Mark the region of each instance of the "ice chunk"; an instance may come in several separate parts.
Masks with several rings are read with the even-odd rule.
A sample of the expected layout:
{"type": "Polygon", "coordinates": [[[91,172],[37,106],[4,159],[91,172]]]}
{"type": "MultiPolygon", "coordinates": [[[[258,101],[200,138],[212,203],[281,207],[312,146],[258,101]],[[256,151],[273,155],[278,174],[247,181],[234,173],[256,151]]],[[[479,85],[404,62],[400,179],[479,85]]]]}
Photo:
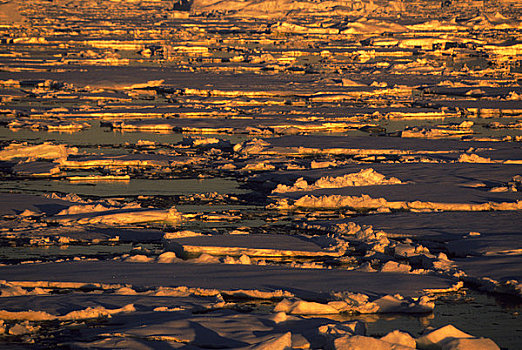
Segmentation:
{"type": "Polygon", "coordinates": [[[109,208],[99,203],[97,204],[89,204],[77,205],[73,205],[63,210],[56,214],[58,216],[65,215],[69,215],[82,214],[96,212],[102,212],[110,210],[116,210],[116,208],[109,208]]]}
{"type": "Polygon", "coordinates": [[[460,155],[458,159],[458,162],[465,163],[495,163],[495,161],[494,161],[489,158],[482,157],[476,154],[469,154],[465,153],[465,154],[460,155]]]}
{"type": "Polygon", "coordinates": [[[130,86],[125,88],[130,89],[140,89],[151,88],[161,86],[164,82],[164,80],[153,80],[143,83],[139,83],[133,84],[130,86]]]}
{"type": "Polygon", "coordinates": [[[40,288],[41,287],[36,287],[29,291],[14,283],[4,282],[6,281],[0,281],[0,297],[22,296],[25,295],[44,295],[48,294],[48,290],[40,288]]]}
{"type": "Polygon", "coordinates": [[[202,236],[202,234],[197,232],[195,232],[188,230],[184,230],[182,231],[170,232],[166,232],[163,237],[163,239],[167,240],[172,239],[176,239],[180,238],[191,237],[202,236]]]}
{"type": "Polygon", "coordinates": [[[348,321],[336,324],[327,324],[319,327],[318,330],[319,334],[324,335],[330,338],[335,338],[346,335],[366,335],[366,325],[362,322],[357,320],[355,321],[348,321]]]}
{"type": "Polygon", "coordinates": [[[424,296],[417,300],[403,297],[399,295],[386,295],[373,301],[370,301],[368,296],[360,293],[342,293],[336,296],[341,300],[336,301],[332,301],[327,304],[335,308],[340,312],[356,312],[364,314],[379,313],[429,313],[433,311],[435,304],[429,298],[424,296]]]}
{"type": "Polygon", "coordinates": [[[270,145],[271,144],[263,140],[254,138],[254,139],[238,144],[237,144],[233,147],[234,151],[243,154],[259,154],[264,152],[270,145]]]}
{"type": "Polygon", "coordinates": [[[254,346],[250,349],[261,350],[284,350],[292,348],[292,336],[290,332],[280,335],[274,335],[272,338],[254,346]]]}
{"type": "Polygon", "coordinates": [[[20,323],[17,323],[9,328],[9,332],[8,330],[9,335],[19,336],[21,335],[28,334],[36,332],[40,329],[40,326],[37,326],[31,325],[31,323],[27,321],[24,321],[20,323]]]}
{"type": "Polygon", "coordinates": [[[442,349],[443,345],[448,342],[455,339],[468,338],[473,338],[473,336],[469,334],[463,332],[458,329],[452,325],[447,325],[433,331],[417,339],[417,347],[420,349],[424,349],[428,350],[435,349],[442,349]]]}
{"type": "Polygon", "coordinates": [[[129,175],[90,175],[88,176],[71,176],[67,177],[68,180],[72,182],[100,182],[105,181],[109,182],[118,181],[123,181],[127,182],[131,180],[129,175]]]}
{"type": "Polygon", "coordinates": [[[158,256],[157,261],[159,263],[175,263],[180,261],[182,259],[177,258],[176,254],[173,252],[165,252],[158,256]]]}
{"type": "Polygon", "coordinates": [[[337,350],[366,350],[370,349],[375,350],[407,350],[411,348],[396,344],[394,344],[378,339],[359,335],[351,336],[347,336],[349,335],[335,339],[334,344],[334,348],[337,350]]]}
{"type": "Polygon", "coordinates": [[[283,312],[292,314],[303,315],[315,315],[332,314],[336,314],[340,312],[337,309],[326,304],[322,304],[314,302],[309,302],[301,300],[293,301],[286,299],[284,299],[276,305],[274,309],[275,312],[283,312]]]}
{"type": "Polygon", "coordinates": [[[218,149],[225,148],[231,148],[231,145],[229,141],[222,140],[217,138],[203,137],[187,137],[182,140],[181,145],[186,145],[191,147],[200,148],[214,148],[218,149]]]}
{"type": "Polygon", "coordinates": [[[193,263],[204,264],[215,264],[220,262],[219,258],[216,257],[205,253],[203,253],[197,258],[189,261],[193,263]]]}
{"type": "Polygon", "coordinates": [[[282,312],[277,312],[270,317],[270,318],[274,323],[278,324],[284,322],[289,318],[287,314],[286,313],[281,311],[282,312]]]}
{"type": "Polygon", "coordinates": [[[263,171],[274,170],[275,166],[271,164],[267,161],[260,161],[262,162],[250,163],[246,164],[241,170],[242,171],[263,171]]]}
{"type": "Polygon", "coordinates": [[[404,27],[399,24],[376,19],[367,19],[363,17],[357,21],[353,22],[347,24],[346,28],[341,32],[344,34],[368,34],[372,33],[393,32],[406,32],[407,28],[404,27]]]}
{"type": "Polygon", "coordinates": [[[78,149],[74,147],[68,147],[64,145],[56,145],[48,142],[38,145],[29,145],[26,143],[18,143],[14,142],[0,151],[0,160],[4,160],[23,159],[30,160],[45,159],[60,160],[66,159],[68,155],[76,154],[78,153],[78,149]]]}
{"type": "MultiPolygon", "coordinates": [[[[168,156],[156,154],[121,154],[117,155],[97,155],[68,157],[67,159],[61,159],[60,163],[63,167],[72,168],[81,168],[85,169],[103,167],[166,167],[177,162],[181,162],[181,161],[168,156]]],[[[196,161],[198,157],[193,157],[195,158],[189,161],[196,161]]]]}
{"type": "Polygon", "coordinates": [[[130,262],[145,263],[154,261],[154,258],[146,256],[146,255],[139,254],[128,257],[123,261],[130,262]]]}
{"type": "Polygon", "coordinates": [[[398,330],[395,330],[391,332],[380,338],[382,340],[393,344],[397,344],[412,348],[416,348],[416,342],[414,338],[409,334],[398,330]]]}
{"type": "Polygon", "coordinates": [[[392,272],[405,273],[409,273],[411,269],[411,267],[407,264],[403,264],[398,262],[392,261],[388,261],[382,266],[381,271],[382,272],[392,272]]]}

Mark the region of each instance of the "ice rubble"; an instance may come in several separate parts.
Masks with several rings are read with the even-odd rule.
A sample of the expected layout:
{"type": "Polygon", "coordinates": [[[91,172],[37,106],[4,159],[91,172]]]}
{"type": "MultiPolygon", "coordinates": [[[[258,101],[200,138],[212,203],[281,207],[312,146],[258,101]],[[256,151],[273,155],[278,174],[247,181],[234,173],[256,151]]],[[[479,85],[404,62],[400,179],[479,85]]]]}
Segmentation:
{"type": "MultiPolygon", "coordinates": [[[[395,222],[399,217],[369,220],[355,220],[365,222],[375,222],[376,227],[357,224],[351,221],[336,223],[308,224],[303,227],[330,232],[339,241],[349,240],[351,246],[359,246],[358,250],[366,253],[365,258],[371,259],[375,267],[376,260],[381,262],[380,272],[391,271],[398,273],[426,273],[430,271],[470,282],[484,290],[521,296],[522,277],[515,268],[520,261],[520,247],[514,239],[516,235],[501,234],[496,224],[490,227],[483,226],[479,219],[476,225],[484,228],[484,238],[479,232],[470,232],[464,227],[460,229],[451,224],[455,218],[464,226],[466,217],[473,218],[471,214],[445,212],[439,214],[427,213],[411,235],[407,230],[396,234],[395,222]],[[409,236],[418,240],[423,237],[423,244],[438,250],[442,246],[452,256],[452,260],[444,253],[433,254],[426,246],[410,241],[409,236]],[[446,224],[437,224],[439,216],[449,222],[446,224]],[[429,228],[424,228],[420,225],[424,220],[429,228]],[[429,234],[429,230],[436,232],[439,236],[429,234]],[[405,244],[396,240],[407,238],[405,244]],[[442,243],[440,236],[444,238],[450,242],[442,243]],[[377,229],[385,227],[387,232],[377,229]],[[430,216],[435,218],[426,221],[430,216]],[[416,270],[411,266],[417,266],[416,270]]],[[[515,223],[517,215],[499,213],[500,219],[515,223]]],[[[367,263],[359,266],[358,271],[376,271],[367,263]]],[[[516,224],[511,228],[505,228],[502,232],[518,231],[516,224]]],[[[412,214],[401,213],[397,215],[411,218],[412,214]]],[[[399,231],[405,224],[401,221],[399,231]]]]}
{"type": "Polygon", "coordinates": [[[426,211],[477,211],[522,210],[522,201],[497,203],[492,202],[476,204],[472,203],[452,203],[430,202],[414,201],[410,202],[402,201],[388,201],[383,198],[373,198],[364,194],[360,196],[326,195],[317,197],[312,195],[306,195],[298,199],[291,203],[286,198],[278,199],[276,203],[268,207],[283,210],[302,208],[321,208],[325,209],[352,208],[358,210],[372,209],[381,210],[391,210],[426,211]]]}
{"type": "Polygon", "coordinates": [[[367,295],[350,293],[344,294],[340,294],[339,300],[331,301],[325,304],[300,300],[295,301],[284,299],[275,306],[274,311],[300,315],[314,315],[344,313],[358,313],[362,314],[379,313],[410,313],[414,314],[431,313],[436,305],[427,297],[423,297],[418,300],[406,300],[399,295],[387,295],[372,301],[370,301],[367,295]]]}
{"type": "MultiPolygon", "coordinates": [[[[210,344],[224,346],[246,346],[264,348],[272,348],[276,342],[283,343],[281,348],[300,348],[304,347],[337,348],[344,349],[347,343],[363,350],[367,344],[379,345],[384,349],[408,349],[405,347],[423,349],[452,349],[455,344],[467,345],[466,349],[481,345],[488,349],[498,349],[495,343],[488,339],[474,337],[461,331],[450,325],[434,330],[427,329],[424,335],[416,338],[403,331],[395,330],[381,337],[367,335],[365,323],[358,320],[344,321],[323,317],[315,319],[298,315],[291,315],[281,312],[260,313],[256,312],[246,313],[233,310],[234,303],[208,303],[212,300],[220,300],[209,295],[200,294],[199,296],[176,293],[178,307],[156,306],[173,302],[171,298],[149,295],[139,297],[136,307],[128,304],[115,310],[98,307],[70,312],[63,316],[90,316],[97,313],[93,310],[102,311],[102,316],[111,316],[115,321],[106,323],[104,327],[96,327],[89,331],[91,336],[86,339],[75,339],[75,345],[81,347],[95,346],[99,348],[111,347],[115,339],[138,339],[142,342],[152,341],[206,347],[210,344]],[[198,301],[208,304],[208,309],[198,309],[198,301]],[[197,332],[206,330],[205,337],[196,337],[197,332]],[[203,314],[196,311],[205,310],[203,314]]],[[[11,322],[4,327],[11,335],[16,332],[37,334],[42,329],[39,322],[17,319],[17,323],[11,322]]],[[[117,306],[125,303],[129,297],[136,297],[136,293],[129,294],[122,287],[113,294],[101,294],[117,306]]],[[[64,296],[52,296],[45,308],[49,308],[49,304],[62,304],[64,296]]],[[[84,297],[77,294],[68,296],[74,303],[81,302],[84,297]]],[[[48,312],[42,310],[38,315],[47,316],[48,312]]],[[[92,301],[97,297],[89,296],[92,301]]],[[[55,321],[66,321],[54,318],[55,321]]],[[[32,316],[38,316],[33,311],[32,316]]],[[[307,301],[307,305],[314,304],[307,301]]],[[[76,318],[77,322],[82,319],[76,318]]]]}
{"type": "MultiPolygon", "coordinates": [[[[488,156],[499,163],[516,164],[520,162],[518,155],[520,153],[517,145],[501,145],[490,142],[481,142],[429,139],[385,137],[376,138],[353,136],[348,138],[336,136],[319,136],[309,137],[301,135],[292,135],[269,139],[252,139],[235,145],[233,150],[243,155],[252,157],[271,155],[297,157],[317,157],[321,156],[336,157],[344,156],[353,158],[360,161],[388,161],[401,155],[402,163],[408,162],[406,157],[421,156],[435,158],[438,162],[443,161],[447,162],[460,156],[465,157],[470,153],[477,153],[480,157],[488,156]]],[[[454,125],[448,124],[443,127],[447,130],[459,130],[458,128],[453,129],[454,125]]]]}
{"type": "Polygon", "coordinates": [[[322,188],[335,188],[351,186],[385,185],[402,184],[401,180],[394,177],[388,179],[383,175],[370,168],[366,169],[363,169],[358,173],[347,174],[343,176],[335,177],[326,176],[316,180],[313,184],[309,185],[307,181],[302,178],[300,178],[291,186],[280,184],[271,192],[276,193],[281,193],[303,191],[311,191],[322,188]]]}
{"type": "MultiPolygon", "coordinates": [[[[388,334],[379,340],[366,335],[364,323],[359,321],[341,322],[328,318],[313,319],[311,315],[326,315],[334,313],[417,312],[424,313],[433,311],[433,303],[426,296],[419,299],[388,295],[371,300],[367,295],[347,292],[333,294],[325,302],[324,297],[310,301],[298,299],[294,294],[267,286],[278,286],[284,281],[299,294],[307,295],[302,287],[321,292],[325,291],[323,273],[314,278],[313,271],[307,271],[302,280],[305,284],[294,284],[297,280],[287,275],[278,276],[285,271],[277,267],[269,280],[258,278],[260,272],[267,269],[251,271],[252,276],[243,275],[231,280],[229,273],[225,273],[220,283],[219,269],[183,264],[174,269],[175,264],[166,269],[155,267],[149,263],[141,264],[120,263],[115,265],[115,270],[107,269],[107,264],[100,262],[66,267],[56,270],[57,264],[49,264],[44,277],[38,269],[31,269],[29,265],[15,267],[24,269],[23,281],[10,283],[21,291],[19,295],[25,295],[23,288],[34,288],[36,295],[48,295],[52,290],[73,289],[72,294],[55,294],[38,303],[40,311],[0,311],[7,318],[19,323],[10,322],[6,329],[15,332],[23,327],[25,333],[39,333],[41,320],[65,321],[104,317],[112,317],[116,321],[93,329],[96,333],[96,344],[104,346],[101,340],[133,338],[142,340],[171,341],[197,346],[208,344],[236,344],[253,345],[261,347],[272,346],[280,329],[286,329],[285,346],[314,343],[318,346],[328,346],[348,341],[363,346],[374,339],[377,344],[411,344],[416,341],[406,333],[397,331],[388,334]],[[223,302],[221,295],[277,300],[270,313],[247,313],[234,311],[235,302],[223,302]],[[88,301],[114,305],[110,308],[98,305],[81,310],[69,311],[58,316],[49,311],[57,307],[64,308],[63,297],[68,299],[67,309],[88,301]],[[203,327],[219,334],[220,338],[196,338],[193,333],[203,327]],[[176,284],[181,282],[180,277],[192,284],[195,278],[197,287],[167,287],[171,282],[174,275],[176,284]],[[236,284],[245,286],[248,280],[258,287],[252,290],[228,289],[236,284]],[[213,280],[215,289],[209,288],[208,280],[213,280]],[[48,276],[57,282],[46,282],[48,276]],[[82,280],[85,282],[59,282],[64,281],[82,280]],[[128,304],[128,300],[134,300],[136,304],[128,304]],[[203,314],[193,311],[204,310],[203,314]],[[176,307],[171,307],[174,300],[176,307]],[[155,280],[149,279],[152,274],[155,280]]],[[[353,275],[348,278],[335,278],[326,285],[333,286],[341,282],[351,284],[357,283],[353,275]]],[[[460,333],[443,331],[458,341],[460,333]]],[[[78,346],[90,346],[82,339],[76,339],[78,346]]],[[[5,304],[8,308],[16,307],[14,301],[5,304]]],[[[409,280],[407,290],[411,291],[410,285],[419,281],[409,280]]],[[[438,342],[435,334],[427,339],[438,342]]],[[[14,268],[0,267],[5,272],[14,268]]],[[[383,281],[376,281],[381,289],[383,281]]],[[[15,275],[2,273],[6,277],[15,275]]],[[[398,281],[394,276],[392,284],[398,281]]],[[[364,278],[364,284],[371,280],[364,278]]]]}

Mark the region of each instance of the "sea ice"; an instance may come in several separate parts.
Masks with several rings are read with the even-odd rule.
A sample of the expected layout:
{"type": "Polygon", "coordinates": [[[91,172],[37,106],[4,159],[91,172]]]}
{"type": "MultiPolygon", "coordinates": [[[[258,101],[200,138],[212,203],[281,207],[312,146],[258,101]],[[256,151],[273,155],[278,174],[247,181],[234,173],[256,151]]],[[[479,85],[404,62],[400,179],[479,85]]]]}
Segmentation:
{"type": "Polygon", "coordinates": [[[170,1],[0,0],[0,186],[0,286],[1,310],[0,331],[3,347],[146,348],[350,348],[517,349],[517,311],[471,298],[487,290],[500,300],[521,296],[520,195],[521,154],[520,4],[515,0],[489,2],[332,0],[221,0],[170,1]],[[483,324],[468,324],[464,310],[479,311],[483,324]],[[449,326],[432,329],[452,322],[473,336],[449,326]]]}

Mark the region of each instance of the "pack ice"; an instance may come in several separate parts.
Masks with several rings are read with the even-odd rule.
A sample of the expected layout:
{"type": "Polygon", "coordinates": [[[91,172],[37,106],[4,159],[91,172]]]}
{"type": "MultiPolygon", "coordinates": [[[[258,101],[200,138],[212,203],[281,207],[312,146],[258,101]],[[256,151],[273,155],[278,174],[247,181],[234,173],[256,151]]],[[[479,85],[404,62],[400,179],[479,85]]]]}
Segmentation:
{"type": "Polygon", "coordinates": [[[0,0],[0,348],[157,349],[176,348],[303,349],[519,349],[521,343],[522,267],[521,213],[522,205],[521,4],[514,0],[479,1],[313,0],[212,0],[176,1],[0,0]]]}

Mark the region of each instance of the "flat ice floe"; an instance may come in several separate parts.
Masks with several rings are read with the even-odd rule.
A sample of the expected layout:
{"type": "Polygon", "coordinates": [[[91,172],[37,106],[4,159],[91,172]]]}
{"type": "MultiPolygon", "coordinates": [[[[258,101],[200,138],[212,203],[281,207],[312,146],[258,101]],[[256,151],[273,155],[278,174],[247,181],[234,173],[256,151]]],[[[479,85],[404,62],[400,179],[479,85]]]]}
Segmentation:
{"type": "Polygon", "coordinates": [[[237,234],[220,236],[216,235],[210,236],[197,236],[167,240],[166,244],[166,248],[175,252],[180,257],[186,257],[204,254],[223,256],[227,255],[232,256],[240,256],[244,254],[249,257],[270,257],[274,258],[305,257],[336,257],[340,256],[345,252],[324,250],[310,239],[303,237],[286,235],[266,234],[256,234],[238,235],[237,234]]]}
{"type": "Polygon", "coordinates": [[[11,216],[21,214],[27,217],[33,216],[40,217],[43,221],[68,225],[75,224],[83,225],[88,224],[122,225],[155,222],[161,222],[174,224],[179,223],[182,219],[182,214],[178,212],[174,207],[167,210],[143,208],[133,205],[121,205],[112,207],[106,203],[97,203],[93,204],[89,203],[76,203],[58,199],[51,199],[35,196],[12,194],[7,195],[5,194],[0,197],[3,199],[2,214],[11,216]]]}
{"type": "Polygon", "coordinates": [[[78,153],[78,148],[71,148],[64,145],[57,145],[49,143],[45,143],[37,145],[33,145],[13,143],[0,151],[0,160],[4,160],[26,159],[31,160],[44,159],[57,160],[66,158],[69,155],[78,153]]]}
{"type": "Polygon", "coordinates": [[[176,287],[183,286],[194,288],[225,290],[247,289],[273,292],[279,290],[287,291],[298,297],[315,299],[319,301],[329,300],[331,292],[365,293],[372,296],[390,293],[398,293],[406,297],[423,295],[423,290],[447,290],[452,288],[454,281],[442,277],[386,273],[375,274],[366,272],[317,269],[295,269],[273,266],[253,266],[218,264],[209,264],[205,265],[188,263],[162,264],[111,262],[75,262],[52,264],[47,264],[44,275],[40,270],[41,266],[37,264],[13,266],[1,266],[0,270],[4,279],[10,282],[22,281],[38,283],[59,282],[122,284],[129,284],[138,288],[168,286],[176,287]]]}

